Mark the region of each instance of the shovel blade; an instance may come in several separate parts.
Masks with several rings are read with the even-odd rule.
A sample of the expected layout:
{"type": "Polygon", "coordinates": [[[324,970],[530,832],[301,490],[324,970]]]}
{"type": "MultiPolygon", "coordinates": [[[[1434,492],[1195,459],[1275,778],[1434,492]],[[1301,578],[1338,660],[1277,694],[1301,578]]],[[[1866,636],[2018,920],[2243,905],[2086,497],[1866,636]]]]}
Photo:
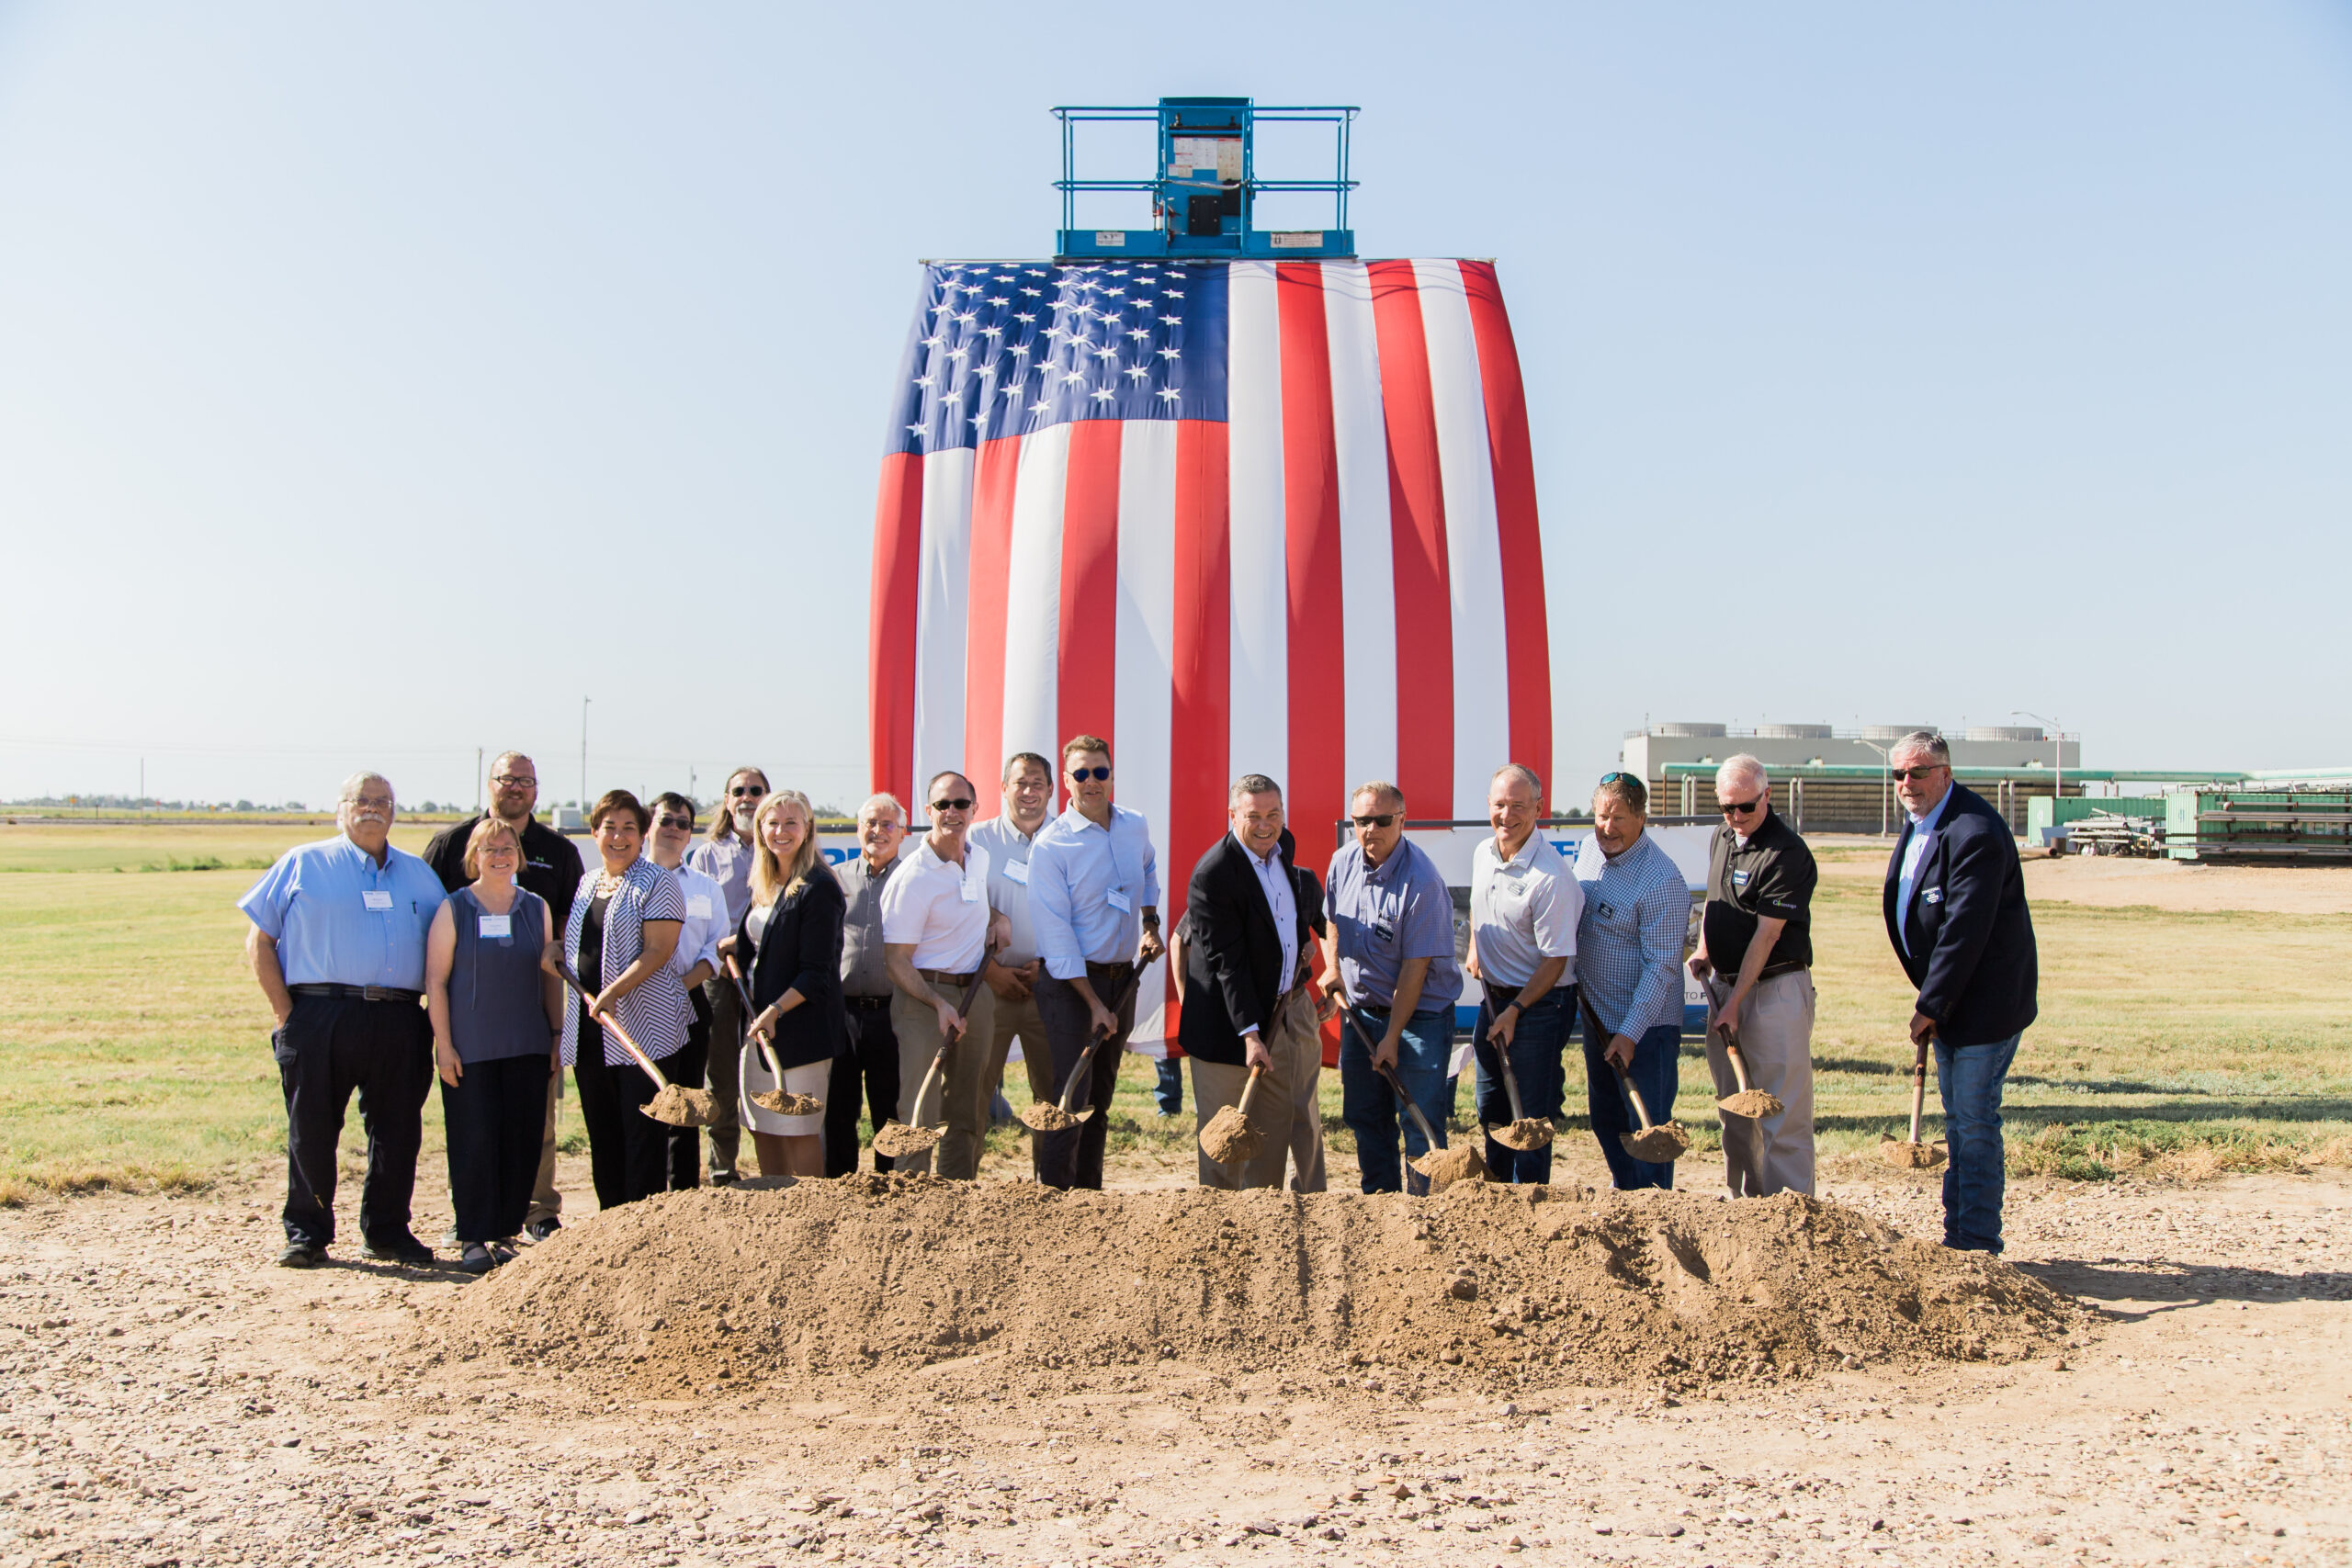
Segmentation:
{"type": "Polygon", "coordinates": [[[1672,1163],[1690,1148],[1690,1136],[1676,1123],[1668,1122],[1639,1132],[1621,1134],[1621,1143],[1626,1151],[1635,1158],[1649,1163],[1672,1163]]]}
{"type": "Polygon", "coordinates": [[[642,1109],[647,1116],[669,1125],[682,1127],[706,1127],[717,1123],[716,1100],[709,1092],[672,1084],[656,1092],[642,1109]]]}
{"type": "Polygon", "coordinates": [[[1554,1140],[1554,1129],[1548,1122],[1532,1118],[1518,1120],[1488,1131],[1497,1143],[1519,1152],[1529,1152],[1549,1145],[1554,1140]]]}
{"type": "Polygon", "coordinates": [[[1046,1133],[1062,1131],[1077,1124],[1080,1119],[1050,1101],[1036,1101],[1018,1112],[1019,1119],[1033,1132],[1046,1133]]]}
{"type": "Polygon", "coordinates": [[[1476,1146],[1464,1145],[1433,1150],[1412,1162],[1414,1170],[1428,1179],[1433,1191],[1464,1180],[1485,1180],[1488,1172],[1476,1146]]]}
{"type": "Polygon", "coordinates": [[[1785,1109],[1784,1103],[1775,1096],[1764,1091],[1749,1089],[1738,1092],[1718,1102],[1718,1110],[1723,1113],[1745,1119],[1757,1120],[1781,1113],[1785,1109]]]}

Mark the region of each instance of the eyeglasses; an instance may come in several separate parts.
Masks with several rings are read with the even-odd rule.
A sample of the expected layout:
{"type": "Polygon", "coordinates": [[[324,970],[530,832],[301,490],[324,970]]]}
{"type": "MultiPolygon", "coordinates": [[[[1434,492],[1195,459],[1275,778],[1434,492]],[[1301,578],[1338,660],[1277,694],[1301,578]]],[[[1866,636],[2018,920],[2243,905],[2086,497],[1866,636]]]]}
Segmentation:
{"type": "Polygon", "coordinates": [[[1396,814],[1393,812],[1355,816],[1351,820],[1356,827],[1387,829],[1396,820],[1396,814]]]}
{"type": "Polygon", "coordinates": [[[974,800],[968,796],[938,800],[932,803],[932,810],[936,811],[967,811],[974,806],[974,800]]]}
{"type": "Polygon", "coordinates": [[[496,775],[492,775],[491,781],[493,784],[503,787],[534,787],[537,782],[535,776],[517,775],[503,773],[496,775]]]}
{"type": "Polygon", "coordinates": [[[727,792],[730,797],[742,798],[758,798],[765,795],[769,792],[763,785],[730,785],[727,792]]]}
{"type": "Polygon", "coordinates": [[[1106,781],[1112,777],[1112,769],[1107,766],[1098,766],[1090,768],[1069,769],[1069,777],[1074,782],[1081,782],[1089,780],[1106,781]]]}
{"type": "Polygon", "coordinates": [[[1762,796],[1742,802],[1720,802],[1720,809],[1724,815],[1746,814],[1758,809],[1762,804],[1762,796]]]}
{"type": "Polygon", "coordinates": [[[479,852],[481,858],[495,856],[511,856],[520,853],[519,850],[512,843],[502,842],[486,845],[479,852]]]}
{"type": "Polygon", "coordinates": [[[345,798],[345,803],[356,807],[383,810],[389,810],[394,807],[395,802],[391,795],[357,795],[345,798]]]}
{"type": "Polygon", "coordinates": [[[1900,782],[1915,779],[1924,779],[1949,764],[1931,764],[1905,769],[1890,769],[1891,778],[1900,782]]]}
{"type": "Polygon", "coordinates": [[[682,818],[673,814],[665,814],[656,818],[656,825],[661,828],[674,829],[689,832],[693,830],[695,824],[693,818],[682,818]]]}

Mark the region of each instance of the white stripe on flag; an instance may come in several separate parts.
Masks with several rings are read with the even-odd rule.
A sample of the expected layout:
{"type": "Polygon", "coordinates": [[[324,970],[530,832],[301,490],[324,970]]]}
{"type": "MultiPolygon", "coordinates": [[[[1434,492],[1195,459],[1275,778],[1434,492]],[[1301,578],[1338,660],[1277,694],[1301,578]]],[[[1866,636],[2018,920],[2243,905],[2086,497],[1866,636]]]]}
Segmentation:
{"type": "Polygon", "coordinates": [[[1000,750],[1006,757],[1023,750],[1050,757],[1056,755],[1058,679],[1057,653],[1062,536],[1071,425],[1060,423],[1023,439],[1017,463],[1009,556],[1002,721],[1000,750]]]}
{"type": "Polygon", "coordinates": [[[1349,785],[1372,778],[1395,779],[1397,770],[1396,650],[1387,446],[1369,272],[1362,263],[1326,263],[1322,265],[1341,542],[1340,592],[1344,602],[1342,669],[1345,694],[1345,775],[1349,785]]]}
{"type": "Polygon", "coordinates": [[[922,460],[922,494],[912,755],[917,776],[916,789],[930,772],[962,767],[965,723],[964,694],[969,574],[969,550],[974,451],[964,447],[928,454],[922,460]]]}
{"type": "Polygon", "coordinates": [[[1229,772],[1261,772],[1286,786],[1288,756],[1288,616],[1280,323],[1274,263],[1237,261],[1230,267],[1228,318],[1229,619],[1229,772]]]}
{"type": "Polygon", "coordinates": [[[1454,764],[1453,816],[1475,816],[1482,811],[1493,771],[1510,760],[1508,660],[1493,469],[1474,329],[1458,263],[1419,260],[1414,264],[1428,354],[1445,516],[1453,634],[1454,764]]]}
{"type": "MultiPolygon", "coordinates": [[[[1178,873],[1170,864],[1169,826],[1174,640],[1174,513],[1178,426],[1172,420],[1124,421],[1121,447],[1114,733],[1120,803],[1145,815],[1150,827],[1160,880],[1162,910],[1173,901],[1169,887],[1190,874],[1190,866],[1178,873]]],[[[1132,1045],[1157,1055],[1166,1030],[1164,961],[1148,971],[1139,983],[1132,1045]]]]}

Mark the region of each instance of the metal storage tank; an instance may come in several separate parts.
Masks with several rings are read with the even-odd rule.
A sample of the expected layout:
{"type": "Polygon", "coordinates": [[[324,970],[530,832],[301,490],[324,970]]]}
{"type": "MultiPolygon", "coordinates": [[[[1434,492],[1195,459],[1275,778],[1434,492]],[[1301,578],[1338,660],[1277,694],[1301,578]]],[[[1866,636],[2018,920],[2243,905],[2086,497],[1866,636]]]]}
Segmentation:
{"type": "Polygon", "coordinates": [[[1825,739],[1833,738],[1833,728],[1826,724],[1766,724],[1758,726],[1754,733],[1758,739],[1825,739]]]}
{"type": "Polygon", "coordinates": [[[1967,728],[1962,738],[1969,742],[2032,742],[2050,739],[2049,732],[2041,727],[2021,727],[1978,726],[1967,728]]]}
{"type": "Polygon", "coordinates": [[[1931,724],[1910,725],[1873,725],[1862,727],[1859,732],[1860,739],[1883,744],[1900,739],[1909,734],[1923,730],[1932,733],[1940,733],[1940,727],[1931,724]]]}
{"type": "Polygon", "coordinates": [[[1727,736],[1727,727],[1721,723],[1686,722],[1663,722],[1655,726],[1651,733],[1663,738],[1721,738],[1727,736]]]}

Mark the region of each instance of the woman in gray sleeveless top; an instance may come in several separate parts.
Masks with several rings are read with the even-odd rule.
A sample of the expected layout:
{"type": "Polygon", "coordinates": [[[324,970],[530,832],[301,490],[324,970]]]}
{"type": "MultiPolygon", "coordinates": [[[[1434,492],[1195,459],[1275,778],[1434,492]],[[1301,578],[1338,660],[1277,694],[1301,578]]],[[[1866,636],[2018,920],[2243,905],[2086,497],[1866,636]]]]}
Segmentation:
{"type": "Polygon", "coordinates": [[[492,815],[477,825],[466,846],[463,869],[471,880],[443,903],[427,935],[426,987],[443,1104],[452,1201],[463,1270],[482,1273],[509,1258],[529,1206],[544,1129],[547,1087],[563,1017],[560,983],[542,967],[555,935],[545,901],[515,884],[522,863],[521,842],[513,826],[492,815]]]}

